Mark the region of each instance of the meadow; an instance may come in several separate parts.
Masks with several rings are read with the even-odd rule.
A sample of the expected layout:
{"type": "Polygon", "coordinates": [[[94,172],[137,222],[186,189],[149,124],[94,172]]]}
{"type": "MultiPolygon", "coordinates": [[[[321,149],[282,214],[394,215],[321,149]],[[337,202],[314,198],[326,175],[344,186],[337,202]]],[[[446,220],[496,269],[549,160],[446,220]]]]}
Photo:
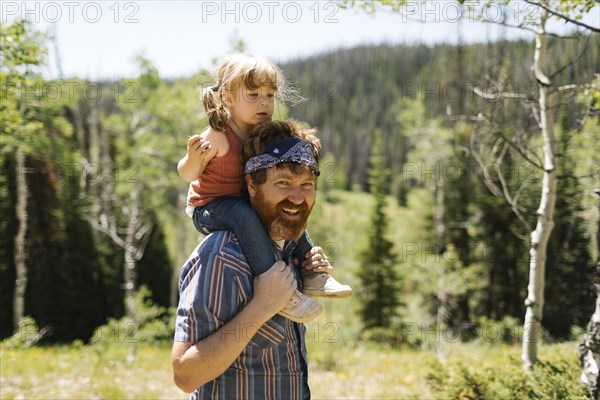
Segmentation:
{"type": "MultiPolygon", "coordinates": [[[[521,368],[519,346],[478,343],[446,344],[444,365],[434,350],[400,348],[396,349],[374,343],[357,342],[349,343],[342,341],[329,343],[311,340],[316,331],[308,331],[310,385],[314,399],[551,399],[586,399],[585,393],[577,383],[579,372],[575,343],[543,345],[540,352],[541,362],[529,376],[521,368]]],[[[172,383],[170,365],[170,346],[166,343],[162,345],[139,345],[136,352],[137,356],[133,364],[127,361],[129,346],[121,344],[106,347],[102,345],[36,346],[24,349],[2,349],[0,353],[2,387],[0,399],[186,399],[187,395],[176,388],[172,383]]],[[[330,327],[320,331],[331,340],[335,340],[330,327]]]]}
{"type": "MultiPolygon", "coordinates": [[[[433,331],[426,327],[432,317],[424,311],[422,297],[403,293],[402,322],[391,335],[389,331],[380,337],[373,335],[366,341],[362,334],[358,300],[360,288],[356,273],[360,267],[356,254],[366,242],[365,235],[358,231],[368,224],[372,198],[368,194],[344,192],[332,189],[322,191],[320,200],[311,217],[310,228],[314,241],[326,249],[339,280],[353,285],[356,294],[347,300],[320,300],[325,310],[316,320],[307,324],[306,340],[309,357],[309,381],[314,399],[557,399],[586,399],[586,393],[578,383],[580,372],[577,348],[583,330],[576,330],[572,340],[560,343],[542,342],[539,350],[540,362],[529,375],[522,369],[520,336],[521,328],[516,320],[480,324],[478,330],[460,338],[450,331],[433,331]]],[[[124,324],[106,325],[102,339],[88,345],[78,341],[68,345],[38,345],[23,347],[10,340],[4,341],[0,353],[1,399],[187,399],[187,395],[175,387],[171,379],[169,329],[172,322],[160,323],[155,320],[137,331],[124,324]],[[128,362],[128,356],[134,343],[136,351],[136,361],[128,362]],[[162,340],[151,334],[162,330],[162,340]]],[[[409,197],[409,207],[397,208],[391,200],[389,210],[390,237],[394,243],[409,277],[418,260],[402,259],[402,243],[418,243],[418,233],[430,208],[428,190],[422,189],[409,197]]],[[[146,315],[159,315],[151,310],[146,315]]]]}

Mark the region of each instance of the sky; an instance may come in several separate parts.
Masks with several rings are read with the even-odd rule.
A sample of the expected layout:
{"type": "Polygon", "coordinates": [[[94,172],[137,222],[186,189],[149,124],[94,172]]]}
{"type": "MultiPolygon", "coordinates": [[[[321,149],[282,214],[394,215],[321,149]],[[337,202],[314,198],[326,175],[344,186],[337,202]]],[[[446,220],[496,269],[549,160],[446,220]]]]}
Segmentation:
{"type": "MultiPolygon", "coordinates": [[[[247,52],[263,56],[277,63],[343,48],[366,44],[433,44],[443,42],[456,43],[460,35],[465,42],[495,40],[504,36],[510,38],[533,38],[532,33],[514,29],[504,29],[498,25],[477,23],[468,13],[463,12],[464,19],[459,23],[459,10],[455,2],[444,0],[423,4],[412,0],[405,9],[405,15],[380,10],[372,16],[357,8],[345,9],[331,1],[112,1],[2,1],[0,22],[5,23],[17,17],[25,16],[34,22],[37,28],[52,33],[57,38],[49,49],[48,63],[43,75],[54,78],[59,75],[59,65],[64,77],[75,77],[91,80],[115,79],[121,77],[134,77],[137,73],[135,55],[142,54],[152,62],[162,77],[186,77],[204,68],[212,69],[214,60],[232,52],[232,42],[236,39],[244,40],[247,52]]],[[[600,11],[597,6],[586,20],[600,26],[600,11]]],[[[488,18],[500,21],[500,6],[489,8],[488,18]]],[[[520,2],[512,3],[512,11],[527,11],[527,4],[520,2]]],[[[556,24],[556,29],[560,31],[563,27],[556,24]]]]}

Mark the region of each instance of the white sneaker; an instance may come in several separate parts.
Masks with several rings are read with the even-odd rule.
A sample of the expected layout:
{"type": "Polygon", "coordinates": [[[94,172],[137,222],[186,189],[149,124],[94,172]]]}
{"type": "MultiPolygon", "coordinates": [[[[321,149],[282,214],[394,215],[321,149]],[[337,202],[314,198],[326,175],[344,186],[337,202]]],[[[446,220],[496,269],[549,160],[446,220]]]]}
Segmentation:
{"type": "Polygon", "coordinates": [[[320,273],[318,274],[313,274],[308,277],[303,277],[303,293],[312,297],[325,297],[342,298],[350,296],[352,293],[352,289],[349,285],[341,284],[330,275],[325,273],[320,273]]]}
{"type": "Polygon", "coordinates": [[[319,303],[307,296],[297,290],[296,289],[289,302],[279,313],[281,315],[295,322],[302,323],[307,322],[317,317],[322,311],[322,307],[319,303]]]}

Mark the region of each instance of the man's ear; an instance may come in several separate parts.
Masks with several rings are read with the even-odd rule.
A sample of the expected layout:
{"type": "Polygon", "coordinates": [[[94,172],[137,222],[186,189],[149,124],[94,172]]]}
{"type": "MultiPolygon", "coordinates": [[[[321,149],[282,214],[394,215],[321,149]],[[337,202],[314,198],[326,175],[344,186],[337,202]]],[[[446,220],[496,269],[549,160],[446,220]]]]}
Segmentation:
{"type": "Polygon", "coordinates": [[[252,180],[252,178],[249,174],[245,176],[245,177],[248,193],[251,198],[255,196],[257,191],[257,187],[256,183],[252,180]]]}

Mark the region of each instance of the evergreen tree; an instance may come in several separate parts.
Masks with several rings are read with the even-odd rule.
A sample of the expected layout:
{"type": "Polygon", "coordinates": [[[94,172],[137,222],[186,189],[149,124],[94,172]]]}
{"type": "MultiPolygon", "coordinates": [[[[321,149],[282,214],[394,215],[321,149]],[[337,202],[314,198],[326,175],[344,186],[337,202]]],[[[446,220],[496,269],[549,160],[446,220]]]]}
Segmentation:
{"type": "Polygon", "coordinates": [[[392,250],[394,244],[386,238],[388,223],[385,211],[387,189],[389,185],[389,171],[385,166],[381,136],[380,132],[377,132],[372,149],[371,166],[368,172],[369,177],[368,182],[375,201],[372,213],[371,224],[368,235],[368,244],[360,256],[362,268],[359,273],[362,289],[360,294],[362,303],[361,315],[363,320],[364,329],[380,327],[389,328],[400,304],[398,289],[400,285],[398,275],[395,269],[396,263],[396,257],[392,250]]]}

